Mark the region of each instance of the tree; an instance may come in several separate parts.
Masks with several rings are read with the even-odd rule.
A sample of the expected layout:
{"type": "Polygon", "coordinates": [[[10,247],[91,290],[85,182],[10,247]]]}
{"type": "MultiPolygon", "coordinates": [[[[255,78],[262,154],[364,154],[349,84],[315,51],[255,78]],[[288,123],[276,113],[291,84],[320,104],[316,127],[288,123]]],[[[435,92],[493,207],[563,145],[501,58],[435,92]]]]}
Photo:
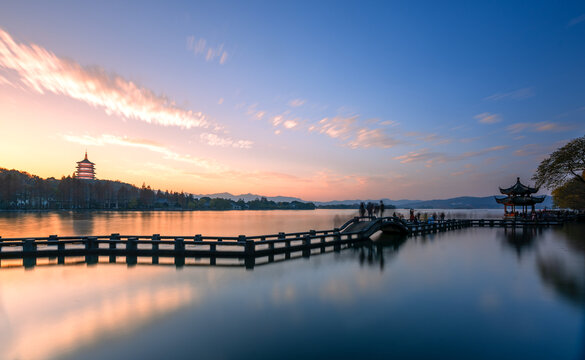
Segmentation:
{"type": "Polygon", "coordinates": [[[538,167],[536,173],[533,178],[538,186],[544,186],[549,189],[560,188],[573,178],[585,185],[585,136],[575,139],[555,151],[547,158],[542,161],[538,167]]]}
{"type": "Polygon", "coordinates": [[[575,178],[573,178],[565,183],[565,184],[553,190],[552,193],[555,205],[561,208],[581,209],[585,209],[585,184],[581,182],[575,178]]]}

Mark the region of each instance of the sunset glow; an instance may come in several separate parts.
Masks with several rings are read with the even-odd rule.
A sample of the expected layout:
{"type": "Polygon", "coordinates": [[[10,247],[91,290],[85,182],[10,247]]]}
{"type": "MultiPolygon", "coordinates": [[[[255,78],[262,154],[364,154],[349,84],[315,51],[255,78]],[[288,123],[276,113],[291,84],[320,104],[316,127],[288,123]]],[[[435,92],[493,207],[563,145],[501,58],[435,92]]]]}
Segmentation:
{"type": "Polygon", "coordinates": [[[96,164],[97,177],[160,189],[202,194],[222,192],[293,196],[318,201],[365,198],[422,199],[491,195],[517,177],[529,180],[540,162],[548,153],[585,132],[585,44],[585,9],[568,11],[560,5],[480,5],[446,8],[430,3],[425,12],[395,4],[364,5],[357,17],[349,7],[339,8],[333,4],[292,3],[244,5],[240,3],[201,5],[187,3],[142,7],[113,3],[65,4],[10,2],[2,5],[0,24],[0,167],[22,170],[44,177],[71,175],[87,149],[89,159],[96,164]],[[490,22],[497,14],[499,23],[490,22]]]}

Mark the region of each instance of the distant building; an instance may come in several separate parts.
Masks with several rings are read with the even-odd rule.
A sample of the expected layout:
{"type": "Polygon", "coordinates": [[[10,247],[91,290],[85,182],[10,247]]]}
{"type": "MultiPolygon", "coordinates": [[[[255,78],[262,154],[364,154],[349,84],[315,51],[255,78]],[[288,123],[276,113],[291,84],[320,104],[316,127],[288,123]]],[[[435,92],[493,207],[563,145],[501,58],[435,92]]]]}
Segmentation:
{"type": "Polygon", "coordinates": [[[546,196],[531,196],[538,191],[538,188],[532,188],[521,183],[518,176],[516,184],[508,188],[500,189],[501,194],[508,196],[501,198],[496,197],[495,199],[497,203],[505,205],[505,215],[513,215],[517,211],[516,207],[520,208],[522,213],[527,214],[529,206],[534,213],[535,209],[535,204],[543,202],[546,196]],[[509,207],[511,211],[508,211],[509,207]]]}
{"type": "Polygon", "coordinates": [[[77,179],[95,180],[95,165],[93,162],[89,161],[87,155],[87,150],[85,153],[85,158],[81,161],[77,162],[77,167],[76,172],[75,174],[77,179]]]}

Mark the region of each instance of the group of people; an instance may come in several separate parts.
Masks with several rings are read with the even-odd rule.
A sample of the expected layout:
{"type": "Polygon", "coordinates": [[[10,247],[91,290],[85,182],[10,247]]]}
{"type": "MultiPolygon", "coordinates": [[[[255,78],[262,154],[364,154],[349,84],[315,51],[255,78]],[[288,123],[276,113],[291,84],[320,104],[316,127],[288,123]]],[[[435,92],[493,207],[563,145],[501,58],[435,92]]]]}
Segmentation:
{"type": "Polygon", "coordinates": [[[380,200],[379,204],[375,204],[371,202],[369,202],[366,204],[363,202],[360,203],[359,212],[360,217],[365,217],[367,211],[367,216],[371,217],[375,217],[378,213],[380,217],[383,217],[383,214],[385,210],[385,206],[382,200],[380,200]]]}
{"type": "Polygon", "coordinates": [[[425,222],[434,223],[439,221],[442,222],[445,220],[445,214],[446,213],[442,212],[438,215],[436,212],[429,215],[429,213],[424,213],[423,212],[422,217],[420,212],[415,214],[414,209],[410,209],[410,215],[409,219],[411,222],[418,223],[422,222],[425,223],[425,222]]]}

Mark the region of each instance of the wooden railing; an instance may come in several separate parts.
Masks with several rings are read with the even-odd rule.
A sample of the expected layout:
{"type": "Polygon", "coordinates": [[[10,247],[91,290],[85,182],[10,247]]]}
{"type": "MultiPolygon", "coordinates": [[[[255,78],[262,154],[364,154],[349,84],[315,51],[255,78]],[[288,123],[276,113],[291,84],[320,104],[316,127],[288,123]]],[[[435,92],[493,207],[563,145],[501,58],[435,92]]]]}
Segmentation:
{"type": "Polygon", "coordinates": [[[67,257],[84,257],[87,263],[97,263],[100,257],[109,257],[109,262],[117,262],[116,257],[125,257],[128,265],[134,265],[139,257],[151,258],[151,264],[158,264],[160,257],[173,258],[176,266],[183,266],[186,259],[209,259],[208,264],[216,265],[217,259],[231,259],[244,260],[244,265],[248,268],[252,268],[258,263],[289,259],[297,253],[306,258],[317,252],[339,251],[343,248],[365,240],[378,231],[396,228],[401,232],[416,236],[427,233],[447,231],[469,227],[527,227],[561,225],[563,221],[536,221],[505,219],[474,219],[450,220],[420,223],[405,221],[395,217],[376,218],[372,217],[354,217],[338,228],[331,230],[325,230],[253,236],[222,237],[197,235],[188,236],[140,235],[121,235],[116,233],[102,236],[58,236],[22,238],[0,238],[0,259],[22,259],[25,267],[35,267],[38,258],[56,259],[58,264],[64,264],[67,257]],[[354,232],[359,224],[364,225],[354,232]]]}

